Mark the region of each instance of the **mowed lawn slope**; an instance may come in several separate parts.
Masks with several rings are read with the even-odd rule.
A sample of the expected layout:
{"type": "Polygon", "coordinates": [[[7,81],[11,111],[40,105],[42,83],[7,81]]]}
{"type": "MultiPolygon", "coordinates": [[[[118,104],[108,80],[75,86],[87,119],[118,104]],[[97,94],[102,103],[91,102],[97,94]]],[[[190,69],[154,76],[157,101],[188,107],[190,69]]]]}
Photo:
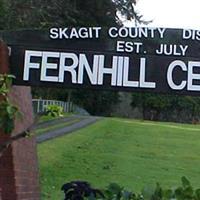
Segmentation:
{"type": "Polygon", "coordinates": [[[125,187],[134,191],[140,191],[145,185],[153,185],[158,182],[165,187],[171,187],[180,185],[180,179],[183,175],[187,177],[195,187],[200,187],[200,125],[187,125],[171,123],[167,123],[149,122],[133,120],[113,118],[106,118],[90,126],[70,134],[38,145],[38,150],[42,191],[43,195],[43,199],[51,199],[53,200],[62,199],[63,195],[59,188],[65,183],[74,180],[84,180],[89,181],[94,187],[103,188],[113,181],[125,187]]]}

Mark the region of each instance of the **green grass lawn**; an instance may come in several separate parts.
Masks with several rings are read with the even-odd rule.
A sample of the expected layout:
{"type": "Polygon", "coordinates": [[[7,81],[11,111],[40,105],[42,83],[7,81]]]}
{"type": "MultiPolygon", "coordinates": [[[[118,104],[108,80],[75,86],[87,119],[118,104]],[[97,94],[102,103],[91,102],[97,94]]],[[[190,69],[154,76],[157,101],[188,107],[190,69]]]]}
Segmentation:
{"type": "Polygon", "coordinates": [[[140,121],[114,118],[105,118],[95,124],[71,134],[38,145],[38,150],[42,192],[42,200],[48,199],[55,200],[63,199],[63,195],[59,188],[65,183],[74,180],[84,180],[89,181],[94,187],[103,188],[113,181],[125,187],[134,191],[140,191],[145,185],[153,185],[158,182],[165,187],[171,187],[180,185],[180,180],[183,175],[187,177],[195,187],[200,187],[200,125],[189,125],[170,123],[161,123],[140,121]]]}

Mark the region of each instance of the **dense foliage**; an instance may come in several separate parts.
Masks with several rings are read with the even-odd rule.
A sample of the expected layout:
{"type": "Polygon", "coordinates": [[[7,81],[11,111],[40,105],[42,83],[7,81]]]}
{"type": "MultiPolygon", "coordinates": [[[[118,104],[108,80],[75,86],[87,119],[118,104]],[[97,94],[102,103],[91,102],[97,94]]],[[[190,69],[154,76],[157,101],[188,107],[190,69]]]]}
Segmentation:
{"type": "Polygon", "coordinates": [[[48,28],[51,26],[105,26],[116,25],[117,20],[119,24],[123,24],[118,17],[117,12],[119,12],[123,15],[125,19],[129,20],[136,19],[136,21],[140,23],[144,22],[141,15],[136,12],[135,8],[136,0],[92,0],[94,1],[88,0],[55,0],[57,1],[51,0],[16,0],[18,1],[10,0],[0,0],[0,16],[2,16],[0,23],[2,29],[30,28],[48,28]]]}
{"type": "Polygon", "coordinates": [[[187,122],[198,123],[200,118],[200,98],[198,97],[185,96],[169,95],[152,94],[148,93],[142,93],[138,94],[134,93],[132,96],[132,104],[131,104],[134,108],[137,107],[141,109],[143,114],[143,119],[156,120],[172,121],[183,122],[187,122]]]}
{"type": "Polygon", "coordinates": [[[55,105],[48,105],[47,107],[46,105],[45,112],[47,116],[56,117],[63,116],[63,108],[61,106],[55,105]]]}
{"type": "Polygon", "coordinates": [[[112,111],[112,105],[117,104],[119,101],[119,97],[118,92],[101,91],[95,90],[88,90],[88,92],[83,92],[85,91],[78,89],[80,90],[74,90],[72,94],[72,98],[73,102],[79,105],[87,110],[90,114],[95,115],[100,115],[109,116],[112,111]]]}
{"type": "Polygon", "coordinates": [[[89,183],[88,183],[84,181],[74,181],[67,183],[63,185],[61,189],[65,194],[65,200],[84,200],[84,197],[91,197],[96,198],[101,197],[99,198],[104,198],[104,197],[103,193],[99,190],[92,188],[89,183]]]}
{"type": "Polygon", "coordinates": [[[95,189],[94,189],[86,182],[76,181],[68,183],[62,186],[62,190],[64,191],[65,195],[65,200],[200,200],[200,189],[194,189],[191,185],[187,178],[183,177],[182,178],[182,185],[176,188],[172,189],[164,189],[157,183],[156,187],[154,188],[149,188],[145,187],[142,191],[142,192],[138,194],[127,190],[120,186],[116,184],[110,184],[107,188],[106,190],[102,191],[95,189]]]}

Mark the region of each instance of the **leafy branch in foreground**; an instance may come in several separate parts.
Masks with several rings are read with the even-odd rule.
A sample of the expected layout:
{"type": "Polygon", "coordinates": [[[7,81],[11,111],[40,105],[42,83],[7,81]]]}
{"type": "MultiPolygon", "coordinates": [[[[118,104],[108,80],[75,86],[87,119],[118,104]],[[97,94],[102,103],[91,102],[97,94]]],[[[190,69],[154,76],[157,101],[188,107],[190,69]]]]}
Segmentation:
{"type": "MultiPolygon", "coordinates": [[[[6,135],[7,134],[11,134],[14,128],[15,119],[18,117],[21,117],[22,115],[19,110],[18,107],[11,103],[8,96],[11,89],[13,79],[16,78],[12,75],[4,74],[0,74],[0,127],[6,135]]],[[[7,140],[0,144],[0,158],[3,153],[8,147],[13,142],[19,139],[23,138],[28,137],[31,135],[31,130],[33,126],[34,128],[34,124],[27,130],[23,131],[23,132],[13,136],[9,137],[7,140]]]]}

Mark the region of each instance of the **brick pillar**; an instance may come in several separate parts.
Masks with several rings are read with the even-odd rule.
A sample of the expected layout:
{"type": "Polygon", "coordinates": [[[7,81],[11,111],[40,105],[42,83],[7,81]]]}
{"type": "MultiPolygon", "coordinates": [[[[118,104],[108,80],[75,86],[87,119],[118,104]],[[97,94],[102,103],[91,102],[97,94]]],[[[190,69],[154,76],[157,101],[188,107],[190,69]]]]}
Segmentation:
{"type": "MultiPolygon", "coordinates": [[[[37,158],[36,145],[35,136],[30,138],[23,138],[13,142],[0,158],[0,200],[40,200],[39,187],[38,167],[37,158]]],[[[17,119],[15,123],[15,128],[12,134],[12,136],[16,135],[22,132],[31,126],[33,122],[32,98],[31,96],[30,87],[13,86],[12,90],[10,94],[10,99],[13,103],[19,107],[21,113],[23,114],[22,119],[17,119]]],[[[8,53],[6,45],[0,42],[0,73],[8,73],[8,53]]],[[[4,142],[11,136],[5,135],[0,129],[0,143],[4,142]]]]}

